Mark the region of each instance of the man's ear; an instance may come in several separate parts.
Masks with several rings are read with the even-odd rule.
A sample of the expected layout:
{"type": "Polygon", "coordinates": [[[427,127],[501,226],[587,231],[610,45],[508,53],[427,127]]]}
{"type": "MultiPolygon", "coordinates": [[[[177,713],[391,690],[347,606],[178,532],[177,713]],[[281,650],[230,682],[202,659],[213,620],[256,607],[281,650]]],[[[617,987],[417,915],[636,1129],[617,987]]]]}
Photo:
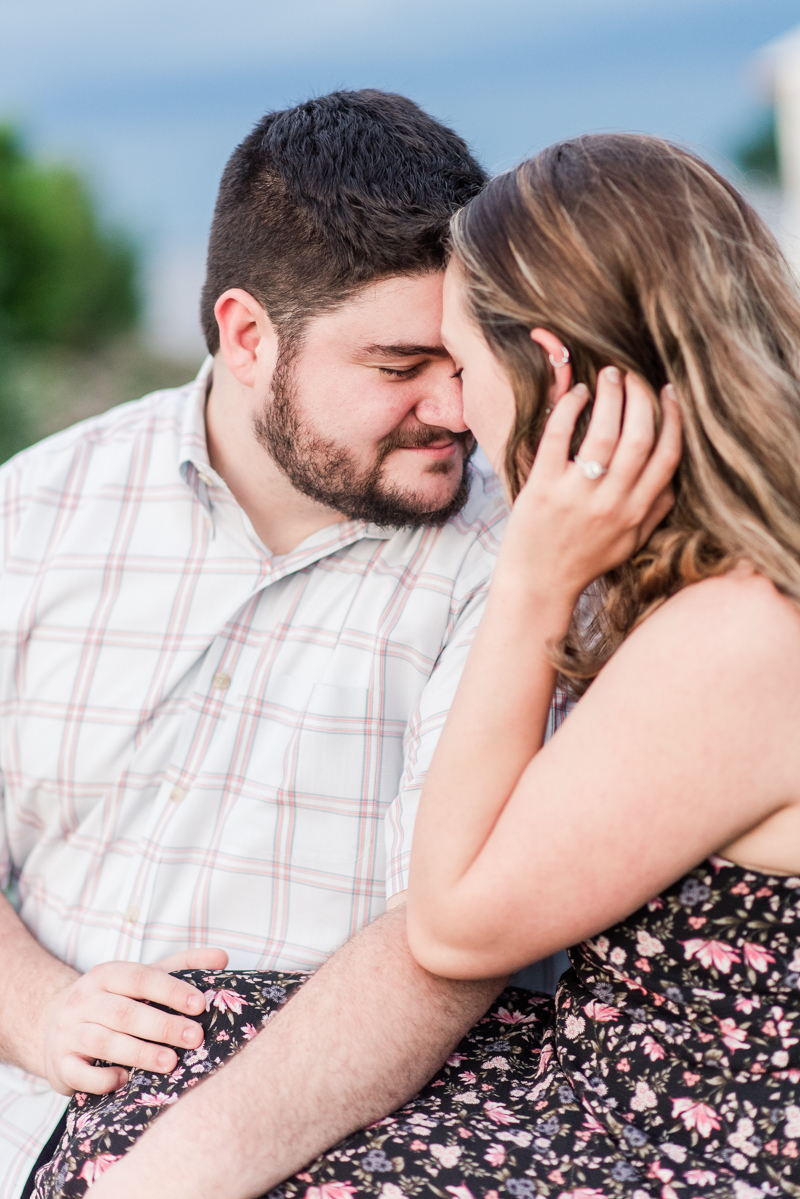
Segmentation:
{"type": "Polygon", "coordinates": [[[278,339],[274,326],[264,309],[248,292],[238,288],[230,288],[217,299],[214,309],[220,336],[220,350],[232,375],[244,386],[253,387],[258,376],[267,373],[271,375],[277,359],[278,339]]]}
{"type": "Polygon", "coordinates": [[[550,394],[549,403],[553,406],[572,387],[572,369],[569,359],[569,354],[566,348],[558,337],[547,329],[537,327],[530,331],[530,338],[541,346],[548,355],[553,369],[555,382],[550,394]]]}

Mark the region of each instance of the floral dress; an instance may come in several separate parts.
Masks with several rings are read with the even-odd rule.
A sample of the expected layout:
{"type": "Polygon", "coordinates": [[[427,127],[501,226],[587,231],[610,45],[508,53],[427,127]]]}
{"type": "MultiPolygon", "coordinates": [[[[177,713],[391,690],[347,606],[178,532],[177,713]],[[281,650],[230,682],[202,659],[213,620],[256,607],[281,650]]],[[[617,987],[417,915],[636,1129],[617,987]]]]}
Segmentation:
{"type": "MultiPolygon", "coordinates": [[[[572,968],[563,975],[555,998],[509,988],[464,1039],[432,1081],[402,1109],[348,1138],[271,1192],[270,1199],[434,1199],[695,1199],[761,1199],[765,1196],[800,1196],[800,877],[771,877],[713,857],[616,926],[570,951],[572,968]]],[[[99,1174],[122,1155],[157,1115],[254,1035],[304,977],[271,973],[186,971],[181,976],[206,991],[205,1042],[200,1049],[185,1052],[171,1076],[133,1072],[128,1086],[109,1096],[74,1095],[57,1153],[37,1174],[36,1199],[81,1196],[99,1174]]]]}

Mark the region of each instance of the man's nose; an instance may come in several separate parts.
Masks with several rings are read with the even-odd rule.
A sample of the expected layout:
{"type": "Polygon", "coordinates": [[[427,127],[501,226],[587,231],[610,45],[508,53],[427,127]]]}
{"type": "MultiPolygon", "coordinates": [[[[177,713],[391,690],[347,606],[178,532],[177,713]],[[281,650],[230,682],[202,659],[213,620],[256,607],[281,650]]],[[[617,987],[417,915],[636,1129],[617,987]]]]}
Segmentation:
{"type": "Polygon", "coordinates": [[[460,379],[452,376],[452,367],[443,378],[429,381],[424,395],[415,407],[415,414],[421,423],[445,428],[455,433],[467,431],[468,427],[464,421],[462,396],[460,379]]]}

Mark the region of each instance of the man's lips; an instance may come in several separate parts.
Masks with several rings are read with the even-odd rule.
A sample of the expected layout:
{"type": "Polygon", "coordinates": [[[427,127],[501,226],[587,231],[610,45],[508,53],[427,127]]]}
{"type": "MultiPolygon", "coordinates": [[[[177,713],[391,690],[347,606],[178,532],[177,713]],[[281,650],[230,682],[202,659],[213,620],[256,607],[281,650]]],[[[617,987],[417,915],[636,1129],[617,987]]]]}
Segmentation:
{"type": "Polygon", "coordinates": [[[417,446],[397,447],[399,448],[434,459],[443,459],[453,455],[460,443],[454,439],[446,441],[439,441],[423,446],[417,446]]]}

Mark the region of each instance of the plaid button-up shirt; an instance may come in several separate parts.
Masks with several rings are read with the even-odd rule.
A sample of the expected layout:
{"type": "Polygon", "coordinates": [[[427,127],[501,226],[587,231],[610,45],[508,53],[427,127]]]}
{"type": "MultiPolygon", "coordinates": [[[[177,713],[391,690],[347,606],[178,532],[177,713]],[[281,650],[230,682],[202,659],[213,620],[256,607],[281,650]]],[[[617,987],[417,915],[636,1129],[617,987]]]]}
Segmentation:
{"type": "MultiPolygon", "coordinates": [[[[228,950],[232,968],[311,969],[384,908],[387,896],[405,887],[411,836],[421,786],[484,605],[505,511],[496,481],[474,470],[469,502],[443,528],[386,529],[355,522],[332,524],[283,557],[270,554],[207,457],[204,411],[210,361],[192,385],[146,397],[58,435],[14,459],[0,473],[0,762],[5,787],[0,852],[23,921],[42,944],[81,971],[113,958],[149,961],[190,946],[219,945],[228,950]]],[[[0,1065],[0,1197],[15,1196],[65,1102],[40,1081],[0,1065]]]]}
{"type": "MultiPolygon", "coordinates": [[[[405,887],[411,835],[420,788],[483,608],[505,510],[496,482],[475,470],[467,507],[442,528],[386,529],[346,520],[316,533],[287,555],[271,555],[208,460],[203,413],[210,362],[193,384],[123,406],[24,452],[0,471],[0,755],[4,787],[0,853],[23,920],[42,945],[82,971],[111,958],[151,961],[189,946],[216,944],[229,950],[232,968],[311,969],[384,908],[387,896],[405,887]]],[[[42,1082],[0,1066],[0,1196],[15,1195],[63,1103],[42,1082]]]]}

